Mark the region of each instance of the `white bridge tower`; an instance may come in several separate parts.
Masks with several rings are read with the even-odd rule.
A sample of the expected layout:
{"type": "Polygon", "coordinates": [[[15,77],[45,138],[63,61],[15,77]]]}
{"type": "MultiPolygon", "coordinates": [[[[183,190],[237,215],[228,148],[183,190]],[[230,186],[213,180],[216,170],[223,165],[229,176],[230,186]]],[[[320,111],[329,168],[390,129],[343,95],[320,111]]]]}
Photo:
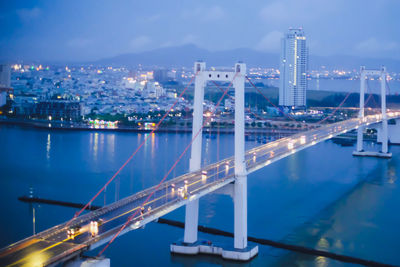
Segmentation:
{"type": "Polygon", "coordinates": [[[380,77],[381,91],[380,90],[381,98],[381,108],[382,124],[381,129],[382,131],[380,136],[382,145],[381,151],[379,152],[364,151],[363,146],[363,135],[365,126],[360,126],[357,130],[357,150],[353,152],[353,156],[368,156],[389,158],[393,155],[388,152],[388,125],[386,107],[386,78],[387,74],[385,66],[378,70],[367,70],[363,65],[360,70],[360,102],[359,119],[364,122],[365,120],[365,106],[364,108],[366,82],[367,76],[371,76],[380,77]]]}
{"type": "Polygon", "coordinates": [[[234,201],[234,249],[227,250],[220,246],[211,245],[204,242],[199,242],[198,237],[198,223],[199,199],[189,201],[186,207],[184,238],[182,242],[171,245],[171,252],[185,254],[196,254],[200,253],[213,254],[217,254],[225,258],[233,260],[248,260],[258,254],[258,246],[248,247],[247,240],[247,174],[245,160],[245,134],[244,94],[246,71],[246,65],[243,63],[236,63],[233,71],[206,71],[206,66],[205,62],[195,62],[194,67],[195,78],[192,137],[197,136],[192,145],[190,163],[190,172],[200,171],[201,167],[202,137],[201,129],[203,125],[203,113],[204,89],[208,81],[216,81],[231,82],[235,91],[235,116],[234,137],[235,183],[228,186],[234,201]]]}

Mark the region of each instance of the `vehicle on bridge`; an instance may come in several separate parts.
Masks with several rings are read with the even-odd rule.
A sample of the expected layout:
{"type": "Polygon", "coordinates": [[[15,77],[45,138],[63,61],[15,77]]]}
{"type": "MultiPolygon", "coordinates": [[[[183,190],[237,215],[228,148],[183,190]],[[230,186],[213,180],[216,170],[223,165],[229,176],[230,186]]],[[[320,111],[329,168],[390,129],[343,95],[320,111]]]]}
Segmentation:
{"type": "Polygon", "coordinates": [[[74,240],[75,236],[76,236],[80,234],[81,227],[79,226],[74,226],[70,227],[67,231],[67,238],[74,240]]]}
{"type": "Polygon", "coordinates": [[[101,219],[97,219],[99,220],[93,221],[90,222],[89,231],[91,236],[94,237],[99,233],[99,226],[103,224],[103,220],[101,219]]]}

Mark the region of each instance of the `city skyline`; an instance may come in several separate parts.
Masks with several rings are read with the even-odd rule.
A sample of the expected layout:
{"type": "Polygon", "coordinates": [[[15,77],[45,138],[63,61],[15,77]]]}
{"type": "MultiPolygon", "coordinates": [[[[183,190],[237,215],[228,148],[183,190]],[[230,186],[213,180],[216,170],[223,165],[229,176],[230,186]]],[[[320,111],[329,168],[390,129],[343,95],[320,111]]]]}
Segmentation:
{"type": "Polygon", "coordinates": [[[400,59],[400,39],[395,26],[400,24],[396,12],[400,7],[400,2],[390,0],[377,2],[367,1],[321,1],[309,0],[301,3],[291,0],[285,1],[255,1],[251,5],[247,3],[211,2],[194,3],[178,2],[174,3],[158,1],[147,3],[118,1],[108,2],[104,1],[66,2],[35,2],[23,1],[2,3],[0,15],[1,34],[0,43],[0,59],[49,60],[71,61],[76,60],[94,60],[126,53],[136,53],[164,47],[173,47],[188,44],[195,44],[201,48],[213,51],[222,51],[239,48],[249,48],[264,52],[279,53],[279,41],[288,27],[307,27],[307,33],[312,39],[309,44],[311,54],[326,56],[340,54],[374,58],[379,57],[400,59]],[[367,16],[368,20],[362,19],[367,16]]]}

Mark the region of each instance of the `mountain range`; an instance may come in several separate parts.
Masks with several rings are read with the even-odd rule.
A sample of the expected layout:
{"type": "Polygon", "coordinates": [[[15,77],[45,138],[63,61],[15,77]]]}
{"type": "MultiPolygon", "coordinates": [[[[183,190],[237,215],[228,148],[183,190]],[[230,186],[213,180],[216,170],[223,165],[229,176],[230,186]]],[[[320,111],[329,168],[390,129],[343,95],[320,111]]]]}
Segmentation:
{"type": "MultiPolygon", "coordinates": [[[[191,67],[196,60],[202,60],[206,62],[208,67],[212,66],[217,67],[225,66],[223,67],[233,66],[234,62],[243,61],[250,67],[272,67],[277,68],[279,65],[279,54],[263,52],[247,48],[242,48],[223,51],[211,51],[200,48],[192,44],[187,45],[170,47],[165,47],[138,53],[123,54],[116,56],[103,59],[90,63],[106,65],[123,65],[131,67],[137,66],[140,64],[144,66],[171,67],[191,67]]],[[[389,72],[400,72],[400,60],[396,59],[380,58],[365,58],[354,56],[341,55],[331,56],[319,56],[311,54],[309,58],[309,70],[316,70],[324,67],[329,70],[335,69],[352,70],[357,70],[362,66],[369,68],[379,68],[383,65],[386,66],[389,72]]]]}

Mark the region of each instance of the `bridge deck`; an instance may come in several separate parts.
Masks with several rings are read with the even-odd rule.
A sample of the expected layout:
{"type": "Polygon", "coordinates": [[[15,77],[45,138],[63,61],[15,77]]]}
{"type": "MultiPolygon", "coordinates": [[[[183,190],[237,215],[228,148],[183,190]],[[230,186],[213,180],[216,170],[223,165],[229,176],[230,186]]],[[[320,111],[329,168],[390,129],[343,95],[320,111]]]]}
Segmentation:
{"type": "MultiPolygon", "coordinates": [[[[10,245],[0,250],[0,266],[46,266],[61,262],[73,257],[83,251],[93,249],[109,241],[112,237],[127,220],[129,216],[144,208],[143,212],[138,212],[129,225],[121,234],[138,228],[180,207],[192,200],[212,192],[234,181],[234,159],[231,157],[207,166],[197,172],[187,173],[163,183],[158,189],[154,186],[97,210],[78,217],[69,223],[65,223],[55,226],[45,231],[10,245]],[[91,236],[91,221],[98,221],[98,232],[95,236],[91,236]],[[67,237],[67,230],[75,228],[75,234],[67,237]],[[147,203],[143,205],[145,199],[155,190],[154,194],[147,203]]],[[[266,144],[246,151],[245,157],[248,173],[253,172],[291,154],[320,142],[351,130],[363,125],[380,122],[382,118],[378,114],[364,117],[364,121],[353,119],[323,126],[313,130],[301,133],[266,144]]],[[[399,118],[400,112],[388,113],[388,118],[399,118]]]]}

